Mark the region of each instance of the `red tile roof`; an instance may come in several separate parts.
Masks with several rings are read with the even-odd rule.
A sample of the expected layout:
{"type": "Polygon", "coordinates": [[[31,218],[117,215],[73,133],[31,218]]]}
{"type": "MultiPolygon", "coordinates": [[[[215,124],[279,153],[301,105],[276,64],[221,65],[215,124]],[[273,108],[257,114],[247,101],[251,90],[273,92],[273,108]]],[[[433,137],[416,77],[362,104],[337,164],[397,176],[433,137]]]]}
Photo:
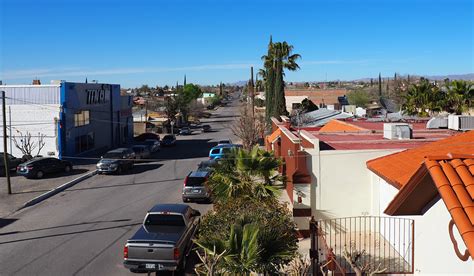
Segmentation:
{"type": "Polygon", "coordinates": [[[426,156],[437,155],[445,155],[451,152],[461,152],[474,153],[474,131],[468,131],[470,132],[463,133],[409,150],[393,154],[368,161],[367,164],[368,168],[378,175],[385,179],[386,181],[397,188],[400,188],[407,184],[410,179],[418,169],[426,156]]]}
{"type": "Polygon", "coordinates": [[[345,132],[368,132],[371,130],[361,127],[360,127],[352,123],[348,123],[341,120],[331,120],[322,127],[319,131],[320,133],[324,133],[345,132]]]}

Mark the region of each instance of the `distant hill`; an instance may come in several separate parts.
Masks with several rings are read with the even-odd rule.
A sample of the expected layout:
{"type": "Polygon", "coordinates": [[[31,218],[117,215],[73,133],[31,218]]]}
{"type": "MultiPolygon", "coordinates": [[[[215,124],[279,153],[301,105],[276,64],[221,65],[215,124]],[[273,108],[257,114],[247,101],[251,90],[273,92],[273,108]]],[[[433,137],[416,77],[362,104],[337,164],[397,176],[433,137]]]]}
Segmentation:
{"type": "MultiPolygon", "coordinates": [[[[443,80],[447,78],[451,80],[466,80],[473,81],[474,79],[474,73],[470,73],[466,74],[461,74],[441,75],[435,75],[431,76],[425,75],[420,76],[418,75],[411,75],[410,73],[410,77],[418,78],[420,77],[424,77],[430,80],[443,80]]],[[[357,79],[352,81],[363,81],[367,82],[371,80],[371,78],[360,78],[362,79],[357,79]]],[[[378,76],[372,78],[375,82],[378,78],[378,76]]],[[[401,75],[401,77],[405,78],[408,76],[406,75],[401,75]]],[[[386,79],[388,77],[386,76],[382,76],[382,78],[386,79]]],[[[393,75],[389,77],[389,79],[393,79],[393,75]]]]}

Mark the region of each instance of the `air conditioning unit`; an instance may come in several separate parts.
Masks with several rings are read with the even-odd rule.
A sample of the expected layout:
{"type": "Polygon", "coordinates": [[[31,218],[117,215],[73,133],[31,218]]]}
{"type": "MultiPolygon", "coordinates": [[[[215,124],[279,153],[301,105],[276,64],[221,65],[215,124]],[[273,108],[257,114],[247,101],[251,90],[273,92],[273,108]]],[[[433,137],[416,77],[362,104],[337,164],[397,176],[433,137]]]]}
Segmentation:
{"type": "Polygon", "coordinates": [[[412,128],[409,124],[401,123],[385,123],[384,126],[384,137],[385,139],[394,140],[400,140],[411,139],[412,137],[412,128]]]}
{"type": "Polygon", "coordinates": [[[470,130],[474,130],[474,116],[456,115],[449,115],[448,118],[448,128],[454,130],[463,130],[461,131],[470,130]]]}
{"type": "Polygon", "coordinates": [[[427,123],[426,128],[429,129],[435,129],[444,128],[448,128],[448,117],[432,117],[427,123]]]}

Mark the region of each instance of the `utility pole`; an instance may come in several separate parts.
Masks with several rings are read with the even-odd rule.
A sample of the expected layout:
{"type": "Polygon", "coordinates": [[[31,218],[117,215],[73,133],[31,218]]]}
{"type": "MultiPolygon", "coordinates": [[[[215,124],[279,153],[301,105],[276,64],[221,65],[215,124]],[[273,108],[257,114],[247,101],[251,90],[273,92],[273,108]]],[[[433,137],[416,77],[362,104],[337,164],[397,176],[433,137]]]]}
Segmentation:
{"type": "Polygon", "coordinates": [[[255,87],[254,83],[253,66],[251,68],[251,77],[249,85],[249,91],[251,99],[252,119],[253,117],[254,119],[254,105],[255,91],[254,87],[255,87]]]}
{"type": "Polygon", "coordinates": [[[7,180],[8,190],[8,194],[12,194],[12,192],[10,178],[8,163],[7,148],[7,138],[6,117],[6,110],[5,95],[5,91],[2,91],[2,106],[3,126],[3,146],[4,150],[3,155],[4,162],[5,176],[7,180]]]}

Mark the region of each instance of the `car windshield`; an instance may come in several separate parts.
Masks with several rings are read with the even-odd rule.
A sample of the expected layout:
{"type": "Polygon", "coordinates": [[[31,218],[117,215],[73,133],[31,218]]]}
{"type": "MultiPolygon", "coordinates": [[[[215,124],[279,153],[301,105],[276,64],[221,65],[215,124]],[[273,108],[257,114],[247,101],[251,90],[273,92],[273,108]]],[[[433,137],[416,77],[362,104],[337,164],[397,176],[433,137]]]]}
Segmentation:
{"type": "Polygon", "coordinates": [[[180,215],[159,214],[152,214],[148,215],[144,223],[146,227],[147,226],[185,226],[184,220],[182,216],[180,215]]]}
{"type": "Polygon", "coordinates": [[[230,141],[228,140],[221,140],[220,139],[219,144],[230,144],[230,141]]]}
{"type": "Polygon", "coordinates": [[[103,157],[105,159],[121,159],[123,155],[122,153],[116,152],[108,152],[110,153],[106,153],[103,157]]]}
{"type": "Polygon", "coordinates": [[[163,140],[172,140],[173,138],[173,136],[168,135],[164,137],[163,140]]]}

